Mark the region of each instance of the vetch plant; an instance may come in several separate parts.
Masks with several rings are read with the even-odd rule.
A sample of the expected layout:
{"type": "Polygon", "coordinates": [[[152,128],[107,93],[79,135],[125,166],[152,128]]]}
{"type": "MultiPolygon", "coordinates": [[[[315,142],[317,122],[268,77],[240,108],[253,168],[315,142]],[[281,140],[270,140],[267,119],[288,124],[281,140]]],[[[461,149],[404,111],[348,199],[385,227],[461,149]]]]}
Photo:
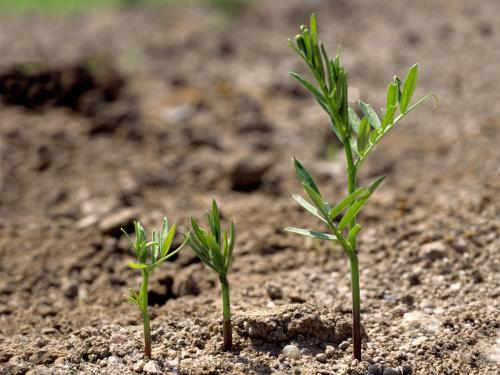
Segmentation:
{"type": "Polygon", "coordinates": [[[183,243],[174,251],[170,251],[171,246],[176,230],[176,223],[169,228],[167,218],[164,218],[162,228],[160,232],[153,230],[152,235],[152,240],[148,241],[144,228],[138,221],[134,221],[135,235],[135,240],[133,242],[122,227],[122,231],[128,239],[135,251],[137,262],[128,262],[129,268],[140,270],[142,275],[142,281],[139,291],[131,289],[128,297],[131,302],[139,307],[143,319],[144,339],[144,353],[147,357],[151,357],[151,345],[150,318],[148,304],[148,284],[150,275],[153,270],[182,249],[187,242],[189,235],[187,235],[183,243]]]}
{"type": "Polygon", "coordinates": [[[235,234],[233,222],[230,223],[229,236],[226,230],[222,234],[220,223],[220,214],[215,200],[212,200],[212,212],[207,212],[207,216],[209,227],[208,231],[203,230],[194,218],[191,219],[192,229],[192,234],[189,238],[189,243],[195,253],[204,264],[218,274],[221,285],[222,293],[223,315],[223,349],[228,352],[232,347],[232,332],[229,285],[227,277],[232,260],[235,240],[235,234]]]}
{"type": "Polygon", "coordinates": [[[313,84],[297,73],[291,73],[313,96],[329,117],[332,130],[343,145],[347,166],[347,196],[334,206],[325,201],[313,178],[300,162],[294,158],[295,169],[305,191],[312,203],[299,196],[294,196],[295,200],[305,209],[324,223],[331,233],[325,233],[309,229],[289,227],[285,229],[290,232],[319,239],[338,242],[348,257],[350,263],[352,298],[352,313],[353,357],[361,360],[360,286],[359,279],[357,237],[362,226],[356,222],[356,218],[375,190],[381,183],[384,177],[380,177],[367,188],[357,186],[357,174],[363,163],[389,131],[393,128],[409,113],[427,100],[433,98],[437,102],[437,97],[431,94],[425,96],[412,105],[412,98],[416,87],[418,75],[418,64],[413,65],[409,70],[403,83],[398,77],[394,77],[387,90],[386,108],[380,118],[370,104],[358,101],[363,117],[359,118],[353,108],[348,106],[348,95],[347,72],[340,62],[339,54],[332,60],[328,55],[323,45],[318,43],[316,19],[312,14],[309,28],[302,26],[300,34],[296,36],[295,43],[289,40],[289,44],[306,63],[316,82],[313,84]]]}

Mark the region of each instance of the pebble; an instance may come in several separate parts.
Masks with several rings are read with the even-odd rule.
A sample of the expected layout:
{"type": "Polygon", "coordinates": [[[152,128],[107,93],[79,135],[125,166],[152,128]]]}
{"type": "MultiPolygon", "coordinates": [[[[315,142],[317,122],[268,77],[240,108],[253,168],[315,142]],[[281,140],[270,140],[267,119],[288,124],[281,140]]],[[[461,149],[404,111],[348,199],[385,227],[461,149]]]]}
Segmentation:
{"type": "Polygon", "coordinates": [[[168,360],[164,362],[165,367],[171,369],[177,368],[179,365],[179,360],[176,358],[172,360],[168,360]]]}
{"type": "Polygon", "coordinates": [[[111,356],[107,358],[107,361],[109,364],[116,365],[123,363],[122,359],[115,356],[111,356]]]}
{"type": "Polygon", "coordinates": [[[322,363],[326,363],[327,361],[327,357],[324,353],[320,353],[315,356],[315,357],[318,362],[322,363]]]}
{"type": "Polygon", "coordinates": [[[138,372],[138,373],[142,372],[145,365],[145,362],[141,360],[134,364],[133,369],[134,372],[138,372]]]}
{"type": "Polygon", "coordinates": [[[118,333],[114,333],[111,337],[111,341],[116,344],[123,344],[123,343],[127,342],[127,338],[125,335],[118,333]]]}
{"type": "Polygon", "coordinates": [[[429,333],[436,333],[440,329],[441,325],[440,321],[434,317],[428,315],[421,311],[413,311],[404,314],[401,324],[404,328],[416,329],[425,331],[429,333]]]}
{"type": "Polygon", "coordinates": [[[152,360],[149,360],[145,365],[143,369],[144,372],[150,374],[162,374],[162,371],[159,365],[156,361],[152,360]]]}
{"type": "Polygon", "coordinates": [[[331,346],[327,346],[325,351],[325,355],[329,358],[332,358],[335,354],[335,348],[331,346]]]}
{"type": "Polygon", "coordinates": [[[415,346],[419,346],[426,341],[427,341],[428,337],[424,336],[419,336],[412,340],[412,345],[415,346]]]}
{"type": "Polygon", "coordinates": [[[282,353],[286,358],[291,359],[298,359],[301,357],[301,353],[298,347],[294,345],[287,345],[283,348],[282,353]]]}
{"type": "Polygon", "coordinates": [[[344,341],[339,345],[339,349],[342,350],[344,350],[345,351],[350,345],[348,341],[344,341]]]}
{"type": "Polygon", "coordinates": [[[446,253],[446,248],[445,244],[441,241],[436,241],[428,243],[427,243],[421,246],[420,253],[421,256],[433,261],[434,260],[440,259],[444,257],[446,253]]]}
{"type": "Polygon", "coordinates": [[[370,366],[369,364],[367,371],[367,375],[382,375],[382,370],[383,372],[382,365],[378,364],[371,364],[370,366]]]}
{"type": "Polygon", "coordinates": [[[487,354],[489,359],[493,362],[495,362],[500,363],[500,337],[497,337],[494,344],[487,349],[487,354]]]}
{"type": "Polygon", "coordinates": [[[389,367],[388,367],[383,370],[383,375],[401,375],[401,372],[397,369],[389,367]]]}

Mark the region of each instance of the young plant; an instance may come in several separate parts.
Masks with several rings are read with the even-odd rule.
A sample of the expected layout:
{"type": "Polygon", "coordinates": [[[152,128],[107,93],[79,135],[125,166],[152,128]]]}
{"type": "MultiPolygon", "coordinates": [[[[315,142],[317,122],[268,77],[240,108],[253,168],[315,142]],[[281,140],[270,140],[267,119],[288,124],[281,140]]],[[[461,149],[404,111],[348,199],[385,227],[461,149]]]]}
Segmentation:
{"type": "Polygon", "coordinates": [[[414,109],[430,98],[437,99],[433,94],[425,96],[412,105],[412,98],[416,87],[418,74],[418,65],[413,65],[409,70],[403,83],[397,76],[390,82],[387,91],[387,105],[380,118],[370,104],[358,101],[363,116],[360,120],[355,111],[348,104],[348,95],[347,72],[340,62],[339,54],[332,60],[328,55],[323,45],[318,42],[316,19],[312,14],[309,28],[302,26],[300,34],[296,36],[295,43],[289,40],[289,44],[306,63],[317,84],[311,83],[297,73],[290,74],[309,91],[329,117],[332,130],[343,145],[347,166],[347,196],[334,206],[326,202],[313,178],[300,162],[294,158],[295,171],[312,203],[299,196],[292,196],[301,206],[324,223],[330,232],[326,233],[302,228],[285,228],[289,232],[339,243],[350,261],[352,300],[352,313],[353,357],[361,360],[360,296],[357,237],[362,226],[356,222],[357,216],[375,190],[381,183],[384,177],[380,177],[367,188],[357,186],[357,174],[363,163],[389,131],[414,109]]]}
{"type": "Polygon", "coordinates": [[[208,231],[203,230],[194,218],[191,219],[192,229],[192,234],[189,238],[189,243],[195,253],[204,264],[218,274],[221,285],[222,293],[223,315],[223,350],[228,351],[232,349],[232,333],[229,286],[227,276],[232,261],[235,238],[234,224],[230,222],[229,237],[226,229],[222,235],[220,224],[220,217],[218,208],[215,200],[212,200],[212,212],[207,212],[207,216],[209,227],[208,231]]]}
{"type": "Polygon", "coordinates": [[[152,235],[152,240],[148,241],[145,231],[140,222],[134,221],[135,235],[135,240],[133,242],[122,227],[122,231],[130,242],[135,251],[137,262],[128,262],[129,268],[140,270],[142,275],[142,282],[139,291],[131,289],[128,297],[131,302],[139,307],[143,319],[144,339],[144,353],[147,357],[151,357],[151,345],[150,318],[148,306],[148,283],[151,272],[157,267],[182,249],[187,242],[189,234],[179,247],[173,251],[169,251],[176,231],[176,223],[169,228],[167,218],[164,218],[162,228],[160,232],[153,230],[152,235]]]}

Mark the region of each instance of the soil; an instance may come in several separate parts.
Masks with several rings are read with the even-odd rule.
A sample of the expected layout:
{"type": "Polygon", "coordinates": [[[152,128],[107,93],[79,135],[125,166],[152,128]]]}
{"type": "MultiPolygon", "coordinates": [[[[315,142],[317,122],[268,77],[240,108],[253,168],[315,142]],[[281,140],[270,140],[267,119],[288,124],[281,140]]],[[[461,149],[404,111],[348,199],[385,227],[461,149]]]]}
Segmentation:
{"type": "Polygon", "coordinates": [[[0,215],[0,374],[130,374],[144,372],[197,374],[497,374],[500,360],[500,231],[499,227],[500,155],[499,1],[368,1],[254,1],[227,17],[204,5],[172,5],[151,9],[137,8],[59,17],[34,15],[0,16],[1,176],[0,215]],[[430,104],[413,113],[384,142],[363,167],[359,183],[365,185],[384,174],[386,179],[361,215],[360,254],[362,298],[363,362],[353,361],[350,340],[350,292],[347,260],[339,248],[282,232],[285,226],[321,227],[293,202],[290,195],[301,192],[290,157],[294,154],[314,173],[324,193],[332,202],[344,196],[345,183],[343,157],[328,128],[328,122],[313,100],[286,74],[291,70],[304,71],[302,64],[285,45],[312,11],[318,13],[321,36],[332,51],[341,44],[344,64],[349,68],[351,89],[376,108],[384,105],[384,90],[394,74],[402,75],[417,60],[421,68],[417,96],[433,91],[442,99],[437,111],[430,104]],[[224,219],[236,224],[237,244],[230,278],[234,329],[234,350],[222,353],[220,290],[217,278],[188,249],[152,274],[150,298],[153,336],[153,364],[142,357],[140,315],[124,296],[141,282],[137,272],[126,267],[134,254],[118,230],[138,217],[148,229],[159,225],[164,215],[185,230],[191,216],[202,217],[213,196],[218,200],[224,219]]]}

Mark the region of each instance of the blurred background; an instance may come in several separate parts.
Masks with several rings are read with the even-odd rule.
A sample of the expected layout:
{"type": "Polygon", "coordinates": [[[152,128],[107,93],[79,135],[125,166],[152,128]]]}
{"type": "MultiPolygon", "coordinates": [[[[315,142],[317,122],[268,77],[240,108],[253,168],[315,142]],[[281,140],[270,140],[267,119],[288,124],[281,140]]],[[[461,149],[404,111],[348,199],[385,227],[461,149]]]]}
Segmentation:
{"type": "MultiPolygon", "coordinates": [[[[290,160],[294,154],[314,174],[326,197],[333,202],[345,194],[345,168],[341,147],[329,129],[328,119],[312,99],[287,73],[293,70],[307,75],[304,65],[287,45],[313,12],[317,13],[320,37],[332,56],[337,50],[349,72],[350,98],[355,107],[358,97],[378,108],[385,106],[385,90],[395,74],[404,77],[408,68],[418,61],[420,69],[416,98],[434,92],[441,100],[436,111],[429,102],[410,115],[383,142],[360,172],[360,183],[365,185],[382,174],[387,178],[361,217],[369,230],[363,232],[361,261],[365,268],[367,312],[388,311],[399,303],[415,307],[426,294],[469,309],[480,298],[495,298],[478,283],[468,291],[450,292],[447,288],[455,282],[473,283],[473,269],[478,269],[484,279],[496,286],[491,259],[499,259],[485,249],[498,240],[499,143],[500,111],[500,25],[500,1],[454,0],[389,1],[375,0],[42,0],[0,0],[0,332],[7,334],[16,329],[33,338],[42,327],[56,327],[62,335],[89,323],[129,316],[131,308],[123,297],[127,288],[136,285],[135,273],[125,266],[132,253],[118,230],[140,217],[146,227],[157,226],[165,215],[185,229],[191,215],[201,217],[215,196],[225,219],[234,220],[238,231],[234,278],[235,308],[266,306],[268,297],[263,285],[270,280],[284,287],[283,301],[315,301],[349,307],[350,296],[345,275],[347,264],[340,252],[330,252],[324,243],[314,243],[282,232],[284,226],[315,226],[289,197],[301,191],[290,160]],[[448,260],[433,262],[420,253],[418,245],[441,240],[448,260]],[[408,298],[400,286],[414,287],[416,277],[422,290],[408,298]],[[303,276],[312,269],[316,278],[303,276]]],[[[193,309],[217,310],[217,301],[196,306],[201,291],[216,294],[216,281],[188,251],[152,279],[152,305],[172,311],[192,302],[193,309]]]]}

